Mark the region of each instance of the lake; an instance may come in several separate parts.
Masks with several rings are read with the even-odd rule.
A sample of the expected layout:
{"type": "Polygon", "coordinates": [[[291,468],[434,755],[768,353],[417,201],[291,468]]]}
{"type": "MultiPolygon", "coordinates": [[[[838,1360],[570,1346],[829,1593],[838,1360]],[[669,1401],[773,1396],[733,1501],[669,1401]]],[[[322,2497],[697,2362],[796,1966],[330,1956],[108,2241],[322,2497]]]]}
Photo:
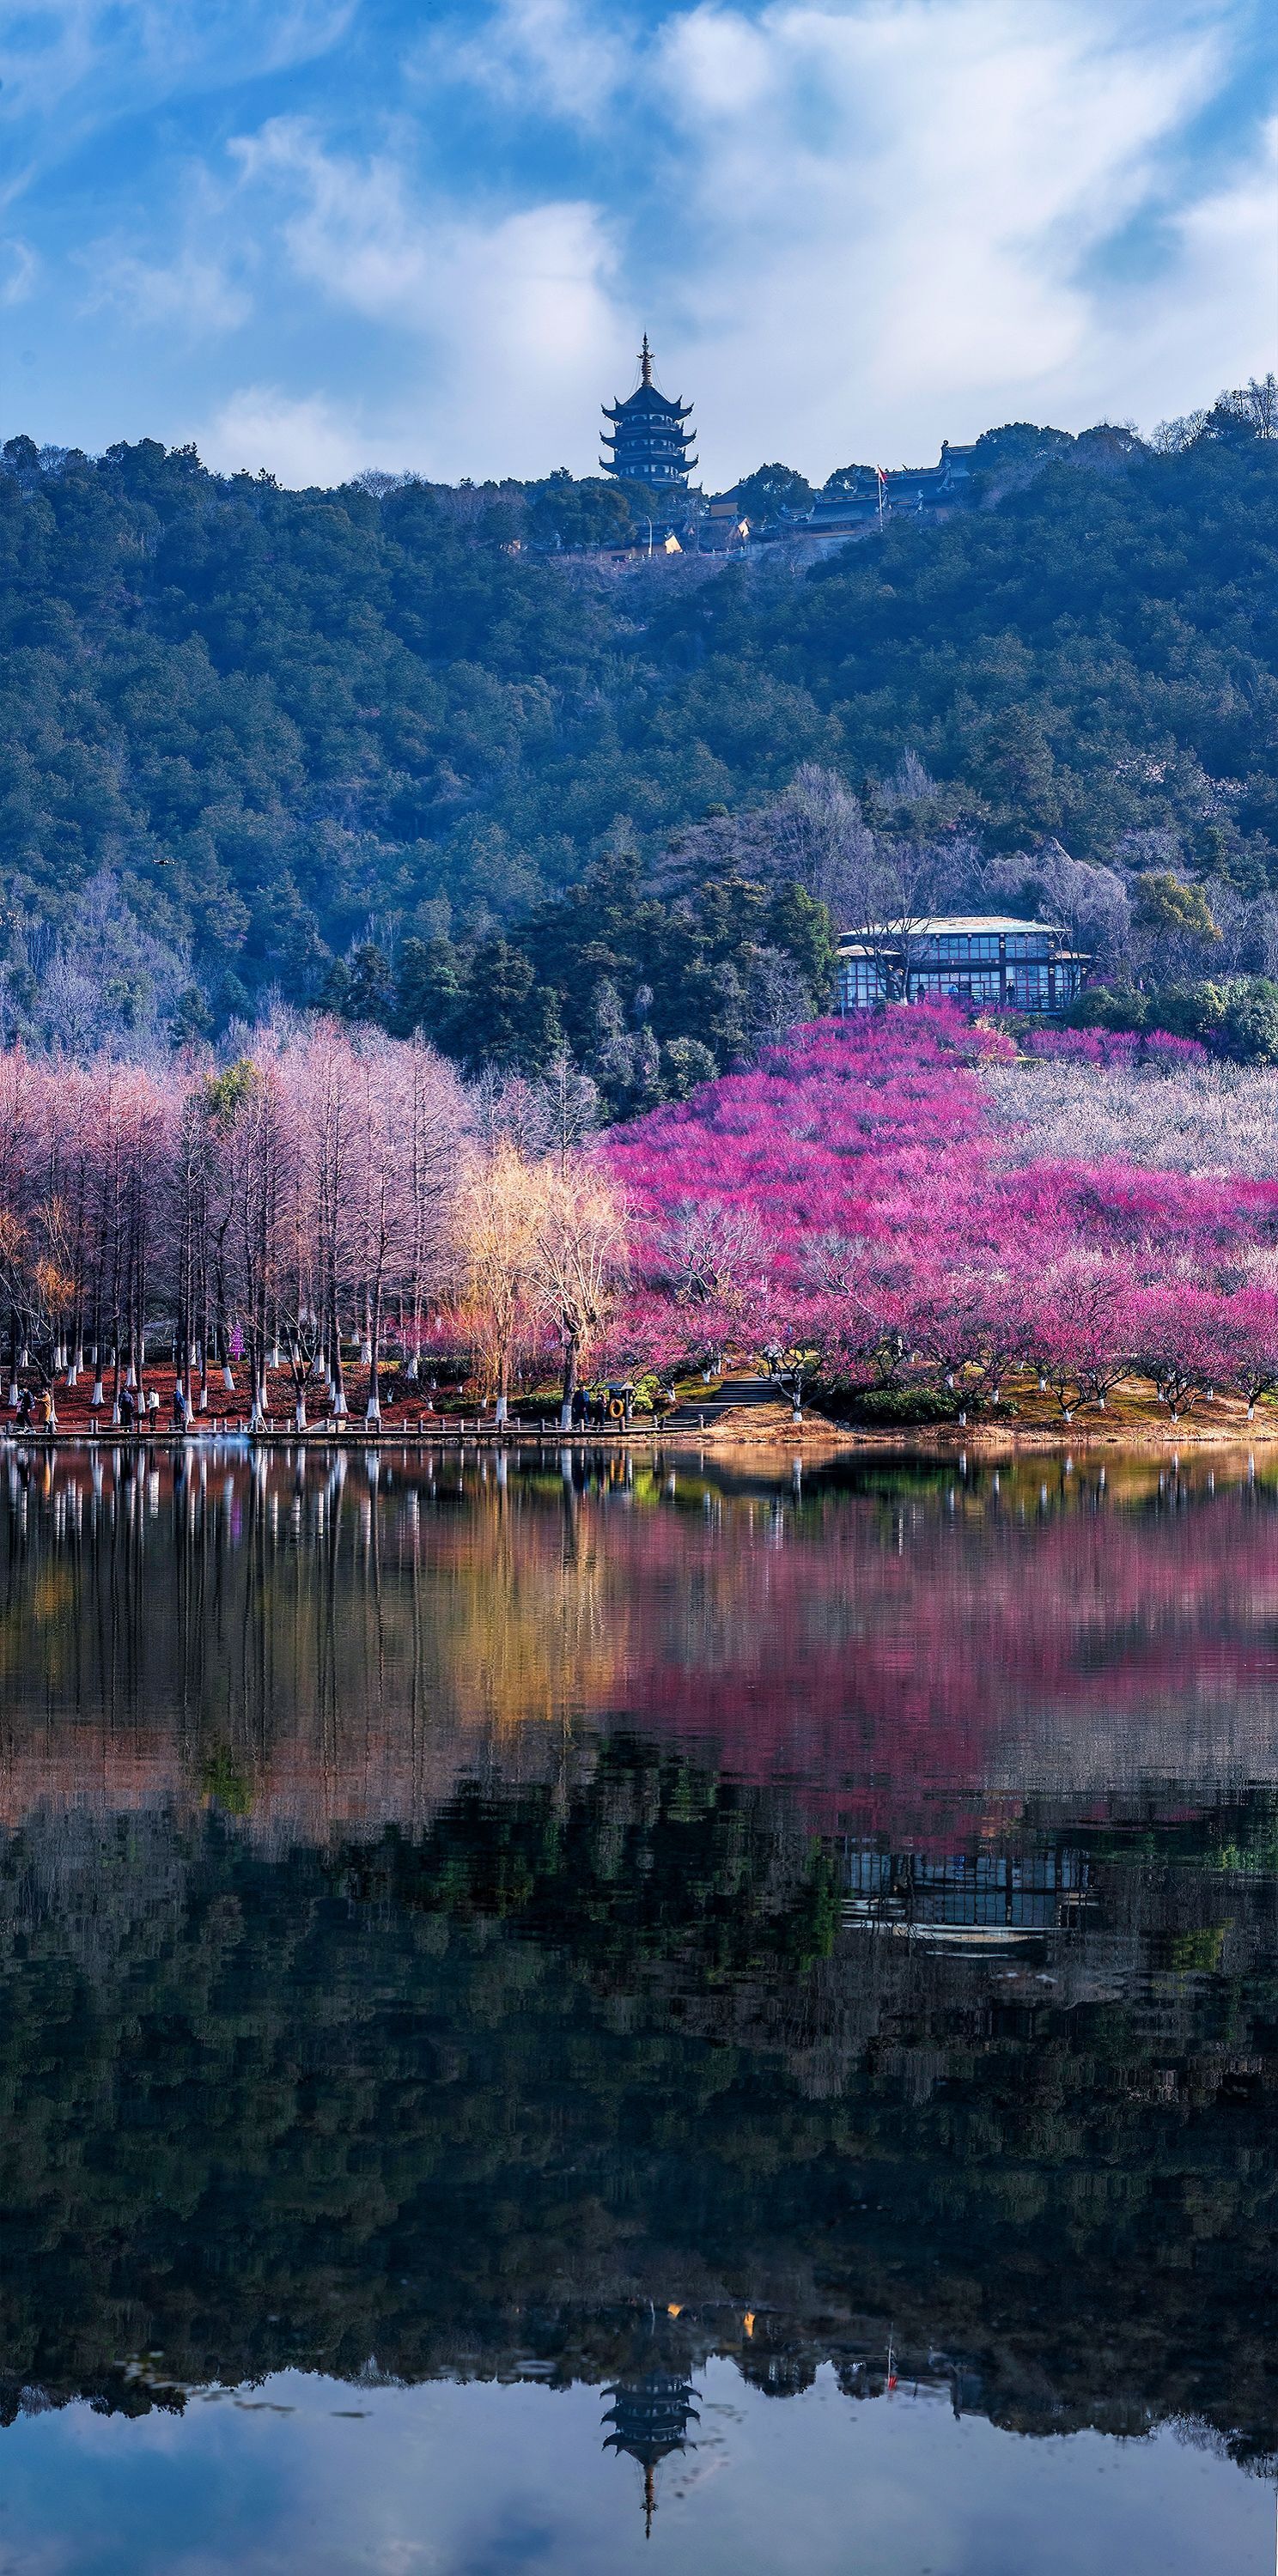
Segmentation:
{"type": "Polygon", "coordinates": [[[1278,2458],[1278,1460],[1265,1453],[1052,1455],[1008,1463],[864,1455],[823,1467],[587,1452],[191,1449],[142,1455],[8,1450],[0,1466],[0,1948],[3,1958],[0,2556],[4,2576],[306,2576],[671,2571],[679,2576],[1034,2576],[1273,2569],[1278,2458]]]}

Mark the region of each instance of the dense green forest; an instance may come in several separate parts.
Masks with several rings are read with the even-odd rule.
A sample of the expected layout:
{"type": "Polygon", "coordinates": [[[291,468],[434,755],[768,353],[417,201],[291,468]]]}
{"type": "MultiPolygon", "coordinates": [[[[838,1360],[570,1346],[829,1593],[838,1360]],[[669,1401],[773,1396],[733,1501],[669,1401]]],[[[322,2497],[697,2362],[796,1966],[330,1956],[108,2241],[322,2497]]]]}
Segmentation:
{"type": "Polygon", "coordinates": [[[896,522],[815,564],[784,539],[730,566],[691,558],[617,570],[580,549],[626,533],[628,496],[597,483],[445,488],[404,480],[291,493],[265,478],[211,476],[193,451],[118,445],[98,459],[9,440],[0,477],[0,592],[4,677],[5,1006],[9,1028],[77,1042],[76,961],[91,961],[92,1009],[181,1037],[259,1007],[266,993],[428,1029],[456,1052],[537,1054],[565,1034],[578,1049],[686,1047],[635,1089],[676,1088],[725,1055],[795,1000],[827,998],[829,946],[787,887],[833,903],[869,850],[945,892],[1067,892],[1120,952],[1132,883],[1162,873],[1206,885],[1218,953],[1163,959],[1166,971],[1269,967],[1266,927],[1278,882],[1278,443],[1225,407],[1159,454],[1127,435],[1004,437],[967,508],[935,527],[896,522]]]}

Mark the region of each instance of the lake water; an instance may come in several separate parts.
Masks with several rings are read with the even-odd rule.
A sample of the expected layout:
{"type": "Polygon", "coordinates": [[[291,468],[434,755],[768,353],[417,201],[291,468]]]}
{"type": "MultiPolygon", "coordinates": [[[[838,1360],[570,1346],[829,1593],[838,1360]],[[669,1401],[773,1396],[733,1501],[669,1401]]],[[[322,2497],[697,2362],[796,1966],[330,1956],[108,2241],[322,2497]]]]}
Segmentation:
{"type": "Polygon", "coordinates": [[[8,1452],[0,1467],[0,1947],[3,1958],[0,2561],[4,2576],[487,2576],[636,2569],[692,2576],[1034,2576],[1273,2569],[1278,2458],[1278,1462],[1261,1453],[972,1462],[868,1458],[818,1471],[532,1451],[480,1458],[228,1451],[146,1458],[8,1452]]]}

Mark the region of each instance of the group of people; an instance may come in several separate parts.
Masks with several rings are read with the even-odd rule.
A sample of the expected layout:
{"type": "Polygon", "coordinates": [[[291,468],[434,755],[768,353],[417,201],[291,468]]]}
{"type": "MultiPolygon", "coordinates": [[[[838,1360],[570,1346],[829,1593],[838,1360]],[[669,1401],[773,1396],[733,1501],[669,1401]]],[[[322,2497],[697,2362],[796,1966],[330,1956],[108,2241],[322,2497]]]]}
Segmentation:
{"type": "Polygon", "coordinates": [[[48,1431],[56,1427],[56,1416],[51,1389],[45,1388],[35,1397],[29,1388],[23,1388],[19,1395],[15,1417],[16,1426],[20,1429],[39,1429],[48,1431]]]}
{"type": "MultiPolygon", "coordinates": [[[[37,1393],[24,1386],[19,1394],[14,1414],[14,1427],[21,1432],[52,1433],[59,1428],[52,1389],[46,1386],[37,1393]]],[[[127,1433],[142,1425],[157,1429],[161,1405],[159,1391],[154,1388],[136,1393],[125,1385],[118,1396],[118,1427],[127,1433]]],[[[175,1432],[185,1433],[189,1426],[191,1407],[185,1386],[180,1378],[175,1381],[172,1398],[172,1424],[175,1432]]]]}

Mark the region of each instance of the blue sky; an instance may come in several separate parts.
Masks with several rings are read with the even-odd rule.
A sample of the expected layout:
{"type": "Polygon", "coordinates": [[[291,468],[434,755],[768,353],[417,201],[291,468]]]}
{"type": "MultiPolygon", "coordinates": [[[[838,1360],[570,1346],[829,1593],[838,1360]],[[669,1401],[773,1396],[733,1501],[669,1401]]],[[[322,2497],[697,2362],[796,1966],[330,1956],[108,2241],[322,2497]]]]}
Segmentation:
{"type": "Polygon", "coordinates": [[[1151,425],[1274,363],[1278,344],[1278,15],[1262,0],[695,0],[62,0],[10,0],[0,13],[2,158],[2,429],[98,450],[117,437],[193,440],[218,468],[268,466],[288,482],[332,481],[368,465],[454,477],[594,470],[599,400],[629,389],[640,330],[649,329],[665,387],[693,398],[708,488],[777,456],[819,479],[845,461],[917,462],[1008,417],[1079,427],[1104,416],[1151,425]]]}

